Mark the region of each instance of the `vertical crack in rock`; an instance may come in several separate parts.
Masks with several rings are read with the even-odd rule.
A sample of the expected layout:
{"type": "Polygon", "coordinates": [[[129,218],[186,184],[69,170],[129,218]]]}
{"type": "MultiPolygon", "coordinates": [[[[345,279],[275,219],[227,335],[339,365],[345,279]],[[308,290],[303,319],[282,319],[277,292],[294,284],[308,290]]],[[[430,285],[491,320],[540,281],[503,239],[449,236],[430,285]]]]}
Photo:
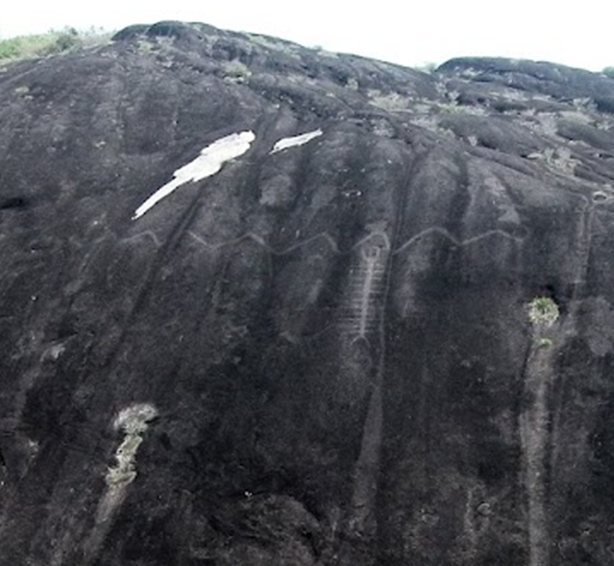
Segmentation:
{"type": "Polygon", "coordinates": [[[133,219],[137,219],[143,215],[156,204],[164,198],[172,193],[176,188],[189,182],[196,182],[218,173],[226,162],[242,155],[249,150],[251,144],[255,139],[255,134],[251,131],[232,134],[216,141],[202,150],[196,159],[173,172],[173,179],[155,192],[138,207],[133,215],[133,219]]]}
{"type": "Polygon", "coordinates": [[[578,257],[578,265],[574,291],[577,294],[579,288],[586,284],[587,275],[589,263],[593,231],[593,224],[595,207],[594,203],[585,197],[582,198],[584,202],[580,216],[580,224],[578,230],[578,244],[576,253],[578,257]]]}
{"type": "MultiPolygon", "coordinates": [[[[576,230],[575,265],[573,280],[573,290],[569,299],[565,318],[561,322],[558,333],[561,337],[555,344],[561,351],[563,338],[579,335],[578,323],[588,283],[596,210],[599,206],[594,199],[581,196],[582,203],[576,230]]],[[[568,407],[565,402],[565,398],[573,384],[569,382],[565,371],[561,375],[556,377],[556,388],[551,387],[551,403],[549,461],[549,475],[548,480],[550,485],[558,485],[568,483],[566,479],[570,464],[574,465],[577,455],[569,446],[576,443],[568,436],[570,431],[565,412],[568,407]]],[[[569,504],[569,500],[561,495],[561,490],[552,490],[549,500],[549,515],[555,517],[561,513],[566,513],[565,507],[569,504]]],[[[550,540],[558,540],[561,534],[559,525],[548,533],[550,540]]]]}

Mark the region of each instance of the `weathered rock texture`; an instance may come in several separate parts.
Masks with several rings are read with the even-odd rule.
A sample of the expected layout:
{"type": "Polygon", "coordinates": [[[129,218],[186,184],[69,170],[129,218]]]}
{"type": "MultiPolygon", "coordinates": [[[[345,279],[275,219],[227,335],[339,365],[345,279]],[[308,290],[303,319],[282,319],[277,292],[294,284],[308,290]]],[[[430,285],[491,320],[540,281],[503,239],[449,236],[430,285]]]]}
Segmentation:
{"type": "Polygon", "coordinates": [[[224,32],[204,25],[165,23],[122,30],[111,45],[6,68],[0,76],[0,566],[310,566],[611,565],[614,551],[614,80],[552,64],[494,59],[453,59],[430,75],[386,63],[308,49],[268,37],[224,32]],[[248,145],[209,176],[183,184],[136,219],[135,210],[204,149],[235,133],[248,145]],[[558,319],[546,329],[530,319],[529,305],[536,297],[559,308],[558,319]],[[277,141],[308,133],[311,139],[270,154],[277,141]]]}

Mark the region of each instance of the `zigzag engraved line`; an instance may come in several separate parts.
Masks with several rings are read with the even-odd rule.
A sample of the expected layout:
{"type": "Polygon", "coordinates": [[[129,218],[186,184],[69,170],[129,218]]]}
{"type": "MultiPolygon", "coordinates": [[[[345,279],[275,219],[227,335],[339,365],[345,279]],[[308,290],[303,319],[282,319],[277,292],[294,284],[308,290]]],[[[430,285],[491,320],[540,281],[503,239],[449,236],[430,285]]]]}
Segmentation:
{"type": "Polygon", "coordinates": [[[522,243],[524,238],[514,236],[502,230],[491,230],[464,240],[460,240],[454,236],[446,229],[439,227],[432,227],[426,229],[412,237],[393,251],[393,255],[399,253],[420,239],[433,233],[438,234],[446,238],[456,245],[461,247],[475,243],[483,239],[493,236],[500,236],[509,239],[518,243],[522,243]]]}
{"type": "MultiPolygon", "coordinates": [[[[342,252],[333,238],[326,232],[322,232],[307,239],[282,250],[276,250],[269,245],[259,236],[251,232],[224,242],[216,243],[210,243],[193,231],[186,232],[198,243],[207,249],[214,250],[234,245],[246,240],[251,240],[265,248],[275,255],[285,255],[318,239],[323,239],[328,245],[333,253],[339,254],[348,252],[342,252]]],[[[502,230],[491,230],[464,240],[459,240],[444,228],[435,226],[428,228],[413,236],[391,252],[395,254],[400,253],[421,239],[431,234],[437,234],[444,237],[459,247],[467,246],[489,237],[499,236],[520,243],[524,242],[524,238],[512,235],[502,230]]],[[[384,249],[390,250],[390,240],[384,232],[375,232],[363,238],[353,245],[351,249],[355,249],[377,235],[381,235],[385,241],[384,249]]],[[[157,246],[161,246],[159,239],[152,231],[149,230],[124,239],[123,241],[131,241],[145,236],[151,238],[157,246]]]]}
{"type": "Polygon", "coordinates": [[[341,253],[336,243],[327,232],[323,232],[287,248],[279,251],[274,249],[269,245],[259,236],[250,232],[234,239],[216,244],[211,244],[192,231],[188,231],[189,235],[200,244],[208,249],[215,250],[228,246],[234,245],[246,240],[251,240],[265,248],[275,255],[284,255],[291,252],[316,240],[323,239],[330,247],[334,253],[341,253]]]}
{"type": "Polygon", "coordinates": [[[140,239],[141,238],[151,238],[156,246],[158,248],[162,247],[162,243],[159,240],[155,233],[150,230],[146,230],[148,231],[141,232],[129,237],[122,240],[124,242],[128,242],[140,239]]]}

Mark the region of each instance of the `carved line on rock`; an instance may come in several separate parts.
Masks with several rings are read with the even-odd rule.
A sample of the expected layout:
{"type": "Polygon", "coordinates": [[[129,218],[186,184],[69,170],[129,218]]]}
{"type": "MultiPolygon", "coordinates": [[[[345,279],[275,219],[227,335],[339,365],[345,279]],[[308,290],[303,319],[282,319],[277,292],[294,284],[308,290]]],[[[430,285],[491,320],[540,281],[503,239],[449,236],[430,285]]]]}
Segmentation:
{"type": "Polygon", "coordinates": [[[324,240],[329,246],[334,253],[341,253],[334,239],[328,233],[323,232],[282,250],[276,250],[269,245],[259,236],[251,232],[238,237],[231,240],[215,244],[210,243],[193,231],[188,231],[188,234],[197,242],[206,248],[214,251],[224,247],[235,245],[247,240],[251,240],[265,248],[274,255],[285,255],[310,243],[319,239],[324,240]]]}
{"type": "Polygon", "coordinates": [[[154,232],[150,230],[146,230],[148,231],[141,232],[129,237],[124,239],[123,241],[126,242],[134,241],[143,238],[150,238],[154,243],[157,248],[162,247],[162,244],[154,232]]]}
{"type": "MultiPolygon", "coordinates": [[[[225,247],[234,245],[250,239],[268,250],[275,255],[284,255],[320,239],[326,241],[334,253],[344,253],[339,248],[335,240],[325,231],[282,250],[277,250],[272,247],[261,237],[251,232],[245,234],[227,241],[218,243],[210,243],[193,231],[188,231],[189,235],[196,241],[207,249],[215,250],[225,247]]],[[[437,234],[446,238],[456,245],[461,247],[473,244],[486,238],[498,236],[520,243],[525,242],[523,237],[514,236],[503,230],[490,230],[463,240],[457,238],[444,228],[436,226],[426,229],[416,234],[391,252],[394,254],[398,254],[419,240],[431,234],[437,234]]],[[[388,236],[383,232],[378,231],[370,234],[360,240],[352,246],[351,250],[356,249],[375,236],[380,234],[385,240],[384,249],[390,250],[391,246],[388,236]]]]}
{"type": "MultiPolygon", "coordinates": [[[[352,246],[352,249],[355,249],[377,236],[380,236],[384,242],[383,246],[375,246],[379,249],[383,249],[387,251],[391,250],[391,243],[388,234],[380,230],[376,230],[378,231],[373,231],[365,237],[360,240],[352,246]]],[[[364,249],[360,252],[364,255],[364,249]]]]}
{"type": "MultiPolygon", "coordinates": [[[[443,227],[435,226],[426,229],[411,237],[396,249],[392,249],[391,242],[387,234],[380,230],[372,232],[355,243],[349,251],[342,252],[333,238],[326,232],[322,232],[281,250],[276,250],[271,246],[260,236],[252,232],[218,243],[211,243],[194,231],[188,230],[187,234],[199,245],[208,250],[214,251],[250,240],[277,256],[283,256],[312,243],[321,240],[328,245],[333,254],[349,253],[375,237],[379,236],[384,240],[378,255],[385,249],[387,255],[401,253],[423,238],[435,234],[442,236],[458,246],[468,246],[490,237],[502,237],[522,244],[524,238],[514,236],[502,230],[490,230],[464,240],[458,239],[443,227]]],[[[345,306],[348,311],[345,321],[353,320],[352,325],[356,336],[366,338],[371,322],[370,317],[374,315],[371,310],[365,306],[373,299],[367,294],[362,294],[366,299],[359,303],[360,307],[345,306]]],[[[143,237],[151,239],[158,247],[162,246],[160,240],[150,229],[125,239],[122,241],[133,241],[143,237]]],[[[368,286],[363,270],[362,277],[363,290],[374,283],[384,282],[383,274],[378,273],[376,278],[373,273],[368,286]]],[[[364,260],[370,252],[364,249],[360,251],[364,260]]],[[[292,338],[291,342],[295,342],[296,338],[292,338]]]]}
{"type": "MultiPolygon", "coordinates": [[[[389,236],[383,231],[374,231],[361,239],[351,247],[351,251],[357,249],[379,235],[383,241],[383,246],[377,246],[378,252],[364,248],[360,252],[369,267],[363,268],[357,280],[359,299],[355,299],[353,304],[346,305],[346,315],[342,318],[347,322],[355,340],[361,337],[368,341],[367,337],[371,330],[376,318],[376,314],[372,308],[373,301],[380,294],[381,286],[385,283],[384,270],[368,272],[376,269],[375,263],[370,264],[368,254],[373,253],[377,254],[376,264],[384,250],[386,261],[389,253],[396,254],[404,251],[424,237],[434,234],[442,236],[458,246],[465,246],[473,244],[487,238],[497,236],[509,239],[517,243],[523,243],[523,238],[516,237],[502,230],[491,230],[464,240],[460,240],[454,236],[446,229],[437,226],[426,229],[413,236],[393,251],[389,236]]],[[[326,232],[322,232],[282,250],[276,250],[271,246],[260,236],[252,232],[247,233],[235,238],[220,243],[211,243],[193,231],[188,230],[187,234],[199,245],[208,250],[214,251],[250,240],[276,256],[283,256],[312,243],[321,240],[328,245],[333,254],[338,254],[342,253],[334,239],[326,232]]],[[[133,236],[125,241],[132,240],[142,237],[151,238],[154,242],[159,243],[158,238],[149,230],[133,236]]],[[[289,341],[296,342],[294,337],[289,341]]]]}
{"type": "Polygon", "coordinates": [[[361,338],[369,342],[368,337],[373,329],[378,317],[377,300],[383,293],[386,281],[387,268],[390,245],[390,241],[387,235],[381,231],[370,235],[357,244],[361,246],[360,253],[360,262],[352,277],[349,286],[350,298],[346,313],[342,320],[347,324],[346,328],[349,334],[354,336],[352,343],[361,338]],[[374,236],[382,236],[383,246],[371,241],[374,236]]]}
{"type": "Polygon", "coordinates": [[[498,236],[520,243],[524,242],[524,238],[514,236],[505,231],[496,229],[487,231],[481,234],[462,240],[457,238],[444,228],[438,227],[437,226],[428,228],[413,236],[392,252],[395,254],[400,253],[420,239],[431,234],[437,234],[446,238],[456,245],[462,247],[473,244],[489,237],[498,236]]]}

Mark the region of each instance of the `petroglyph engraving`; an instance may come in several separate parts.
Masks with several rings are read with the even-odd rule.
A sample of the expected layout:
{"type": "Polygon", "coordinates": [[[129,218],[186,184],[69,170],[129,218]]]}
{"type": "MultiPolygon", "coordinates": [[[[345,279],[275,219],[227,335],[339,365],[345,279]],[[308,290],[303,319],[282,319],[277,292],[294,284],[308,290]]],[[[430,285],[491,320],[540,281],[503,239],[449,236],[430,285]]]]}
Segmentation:
{"type": "MultiPolygon", "coordinates": [[[[285,255],[319,239],[325,240],[334,253],[347,253],[340,249],[336,241],[326,232],[322,232],[284,249],[274,249],[259,235],[249,232],[235,238],[221,242],[210,242],[198,234],[192,231],[188,231],[188,235],[199,244],[208,249],[214,250],[235,245],[249,239],[264,247],[275,255],[285,255]]],[[[436,226],[428,228],[413,236],[392,251],[390,247],[390,242],[384,232],[377,232],[389,242],[384,245],[387,249],[386,256],[390,252],[397,255],[409,248],[420,240],[432,235],[438,235],[443,237],[460,247],[468,246],[489,238],[504,238],[520,244],[524,241],[523,237],[515,236],[503,230],[491,230],[463,240],[457,238],[444,228],[436,226]]],[[[359,247],[374,236],[370,235],[353,245],[353,249],[359,247]]]]}
{"type": "Polygon", "coordinates": [[[476,243],[484,239],[494,237],[502,237],[520,243],[524,241],[522,237],[515,236],[503,230],[490,230],[472,237],[462,240],[458,239],[447,230],[436,226],[428,228],[413,236],[397,248],[392,253],[397,254],[412,246],[416,242],[421,239],[433,234],[437,234],[447,239],[457,246],[462,247],[476,243]]]}
{"type": "Polygon", "coordinates": [[[353,342],[359,339],[365,339],[368,343],[370,334],[374,329],[380,316],[381,305],[380,300],[384,294],[386,282],[386,276],[390,244],[388,236],[382,232],[373,234],[362,240],[355,246],[359,251],[357,260],[352,269],[349,282],[347,303],[343,308],[342,314],[343,320],[342,325],[343,331],[353,342]]]}
{"type": "Polygon", "coordinates": [[[265,248],[271,253],[275,255],[284,255],[294,251],[317,240],[323,240],[330,248],[335,253],[341,253],[336,242],[328,233],[324,232],[318,234],[282,250],[276,250],[269,245],[258,235],[250,232],[238,237],[224,242],[216,243],[210,243],[194,232],[190,231],[188,233],[197,243],[210,250],[214,251],[226,247],[236,245],[246,240],[251,240],[265,248]]]}
{"type": "Polygon", "coordinates": [[[147,240],[149,239],[155,246],[157,248],[162,247],[162,244],[156,235],[156,234],[149,230],[142,232],[138,233],[133,236],[124,239],[123,241],[126,242],[136,241],[140,239],[147,240]]]}
{"type": "MultiPolygon", "coordinates": [[[[390,261],[390,256],[405,252],[429,237],[442,237],[459,247],[470,246],[491,238],[500,238],[520,244],[525,240],[521,237],[515,236],[503,230],[490,230],[463,240],[455,237],[445,228],[434,226],[419,232],[394,249],[387,234],[380,228],[360,240],[349,251],[341,250],[335,239],[326,232],[322,232],[283,249],[274,249],[259,235],[249,232],[227,241],[215,242],[208,241],[196,232],[188,231],[188,235],[192,238],[194,242],[208,250],[213,251],[236,245],[246,240],[251,240],[264,248],[273,255],[282,256],[298,250],[319,240],[335,254],[354,253],[358,250],[357,257],[351,269],[348,297],[341,306],[342,331],[353,343],[362,338],[369,343],[369,335],[375,328],[381,309],[377,307],[385,293],[387,270],[386,266],[390,261]]],[[[293,341],[298,339],[293,333],[293,341]]]]}

